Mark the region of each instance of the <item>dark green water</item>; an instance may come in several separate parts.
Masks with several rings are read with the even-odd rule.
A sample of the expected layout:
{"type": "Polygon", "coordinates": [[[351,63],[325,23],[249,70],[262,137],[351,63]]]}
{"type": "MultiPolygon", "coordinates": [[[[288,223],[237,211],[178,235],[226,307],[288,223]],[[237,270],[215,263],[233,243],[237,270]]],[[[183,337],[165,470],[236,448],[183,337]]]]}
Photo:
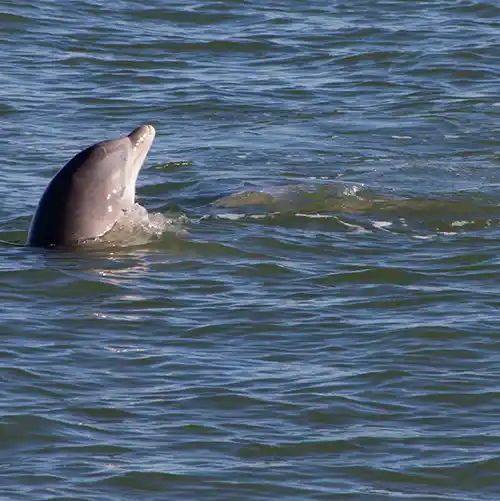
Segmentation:
{"type": "Polygon", "coordinates": [[[194,500],[497,501],[500,497],[499,185],[500,180],[500,9],[494,1],[313,1],[131,2],[24,0],[0,3],[0,240],[0,500],[194,500]],[[31,216],[50,177],[76,153],[94,142],[125,134],[144,121],[155,125],[158,135],[139,179],[138,200],[151,212],[179,211],[185,214],[184,235],[169,231],[149,244],[76,252],[30,249],[17,245],[25,240],[31,216]],[[212,202],[237,192],[261,192],[272,195],[261,204],[221,206],[212,202]]]}

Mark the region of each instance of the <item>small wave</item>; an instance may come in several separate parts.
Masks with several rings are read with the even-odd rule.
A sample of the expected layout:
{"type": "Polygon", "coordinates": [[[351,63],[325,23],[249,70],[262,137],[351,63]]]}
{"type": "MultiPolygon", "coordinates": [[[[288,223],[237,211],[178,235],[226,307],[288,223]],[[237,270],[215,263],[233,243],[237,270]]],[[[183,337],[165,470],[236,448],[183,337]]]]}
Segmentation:
{"type": "Polygon", "coordinates": [[[363,185],[351,183],[334,183],[312,182],[290,185],[268,187],[256,190],[242,191],[220,198],[214,202],[214,207],[247,210],[253,211],[258,208],[268,211],[283,212],[294,212],[309,213],[318,212],[322,210],[333,210],[338,209],[353,199],[358,200],[363,185]]]}

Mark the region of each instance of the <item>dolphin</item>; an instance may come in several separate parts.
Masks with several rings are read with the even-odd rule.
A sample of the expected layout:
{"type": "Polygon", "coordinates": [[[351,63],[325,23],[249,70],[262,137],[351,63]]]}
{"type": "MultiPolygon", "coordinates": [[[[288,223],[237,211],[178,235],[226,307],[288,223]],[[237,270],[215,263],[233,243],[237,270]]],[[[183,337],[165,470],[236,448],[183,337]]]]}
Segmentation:
{"type": "Polygon", "coordinates": [[[43,193],[31,223],[26,244],[30,246],[47,247],[66,247],[78,245],[87,240],[97,238],[108,232],[122,215],[134,207],[136,182],[140,170],[152,145],[156,132],[152,125],[145,124],[132,131],[129,135],[113,140],[108,140],[95,144],[80,152],[58,171],[43,193]]]}

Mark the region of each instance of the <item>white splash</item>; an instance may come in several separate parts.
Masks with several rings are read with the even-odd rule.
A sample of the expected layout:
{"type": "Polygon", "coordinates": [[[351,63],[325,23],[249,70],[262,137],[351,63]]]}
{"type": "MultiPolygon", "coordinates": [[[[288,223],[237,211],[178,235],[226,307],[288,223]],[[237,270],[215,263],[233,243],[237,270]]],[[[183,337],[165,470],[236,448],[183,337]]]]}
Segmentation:
{"type": "Polygon", "coordinates": [[[386,221],[372,221],[372,223],[374,227],[383,231],[389,231],[387,228],[391,227],[393,224],[392,222],[386,221]]]}
{"type": "Polygon", "coordinates": [[[334,218],[337,219],[335,216],[327,214],[315,213],[310,214],[302,213],[296,213],[295,215],[299,217],[303,217],[313,219],[330,219],[334,218]]]}
{"type": "Polygon", "coordinates": [[[217,214],[217,218],[221,219],[236,220],[242,219],[246,216],[244,214],[232,213],[220,213],[222,214],[217,214]]]}
{"type": "Polygon", "coordinates": [[[165,232],[169,232],[173,233],[177,236],[183,236],[187,234],[185,227],[187,220],[186,215],[178,215],[172,217],[159,213],[148,213],[146,209],[140,205],[136,203],[131,210],[124,212],[122,216],[117,220],[112,228],[106,234],[91,242],[98,244],[127,246],[134,245],[142,245],[154,240],[158,240],[165,232]]]}
{"type": "Polygon", "coordinates": [[[451,226],[456,227],[462,227],[472,223],[471,221],[467,221],[463,220],[465,221],[453,221],[451,224],[451,226]]]}

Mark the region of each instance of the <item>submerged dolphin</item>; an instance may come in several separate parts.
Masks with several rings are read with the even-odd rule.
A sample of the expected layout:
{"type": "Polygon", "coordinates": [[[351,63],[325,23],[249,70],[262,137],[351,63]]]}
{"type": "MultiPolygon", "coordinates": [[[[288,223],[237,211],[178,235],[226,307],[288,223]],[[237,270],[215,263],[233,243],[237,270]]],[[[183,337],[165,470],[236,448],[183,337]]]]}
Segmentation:
{"type": "Polygon", "coordinates": [[[142,125],[127,136],[98,143],[84,150],[71,159],[55,176],[50,182],[41,198],[31,224],[26,245],[47,247],[76,245],[83,241],[101,236],[110,230],[123,213],[133,208],[135,201],[135,190],[137,177],[155,137],[155,128],[150,125],[142,125]]]}

